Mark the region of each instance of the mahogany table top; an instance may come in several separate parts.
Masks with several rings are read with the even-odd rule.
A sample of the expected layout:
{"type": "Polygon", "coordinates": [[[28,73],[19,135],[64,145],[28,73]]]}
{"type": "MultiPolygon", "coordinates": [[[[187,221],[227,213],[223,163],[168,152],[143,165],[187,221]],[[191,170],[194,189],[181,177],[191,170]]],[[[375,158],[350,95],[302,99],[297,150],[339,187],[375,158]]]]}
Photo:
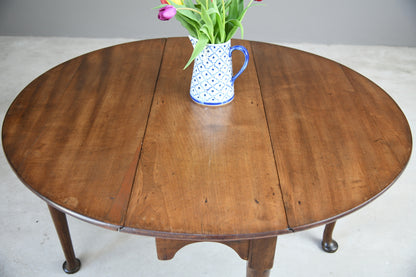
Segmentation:
{"type": "MultiPolygon", "coordinates": [[[[2,136],[4,151],[13,169],[25,185],[55,208],[92,223],[115,230],[172,239],[227,241],[269,237],[300,230],[331,222],[363,206],[384,192],[402,172],[411,156],[412,140],[408,122],[397,104],[379,87],[361,75],[338,63],[309,53],[266,43],[238,40],[232,43],[244,45],[249,51],[251,60],[247,69],[235,83],[236,96],[233,102],[222,107],[208,108],[193,103],[188,94],[192,68],[182,70],[193,48],[185,37],[132,42],[103,49],[75,58],[48,71],[29,84],[17,97],[8,111],[3,124],[2,136]]],[[[235,54],[234,63],[237,69],[242,62],[235,54]]]]}

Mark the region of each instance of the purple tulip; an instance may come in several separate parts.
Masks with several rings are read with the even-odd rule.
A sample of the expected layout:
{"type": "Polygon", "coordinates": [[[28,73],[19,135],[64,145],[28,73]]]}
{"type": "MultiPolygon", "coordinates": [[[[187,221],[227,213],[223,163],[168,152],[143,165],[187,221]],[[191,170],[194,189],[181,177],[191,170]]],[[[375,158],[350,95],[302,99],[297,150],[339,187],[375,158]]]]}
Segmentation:
{"type": "Polygon", "coordinates": [[[167,5],[159,10],[158,19],[164,21],[170,20],[172,18],[176,15],[176,11],[175,7],[171,6],[172,5],[167,5]]]}

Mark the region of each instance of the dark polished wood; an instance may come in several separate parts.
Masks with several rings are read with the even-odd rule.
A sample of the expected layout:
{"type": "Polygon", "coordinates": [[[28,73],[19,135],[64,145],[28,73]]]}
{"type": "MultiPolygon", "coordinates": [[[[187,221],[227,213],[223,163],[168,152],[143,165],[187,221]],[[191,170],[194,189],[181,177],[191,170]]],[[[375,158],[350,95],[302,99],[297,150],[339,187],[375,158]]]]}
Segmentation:
{"type": "Polygon", "coordinates": [[[322,243],[322,247],[325,252],[332,253],[336,252],[338,249],[338,244],[333,238],[333,233],[336,222],[332,222],[334,223],[327,224],[325,227],[325,229],[323,235],[322,243]]]}
{"type": "MultiPolygon", "coordinates": [[[[200,239],[225,240],[221,235],[229,234],[236,240],[241,236],[287,229],[286,217],[266,121],[262,99],[254,63],[250,64],[236,86],[239,95],[232,104],[217,108],[209,109],[189,101],[189,83],[182,81],[189,79],[191,70],[182,70],[182,64],[189,53],[177,46],[178,40],[168,40],[166,46],[143,145],[125,223],[126,231],[133,231],[157,230],[169,236],[173,232],[177,238],[183,233],[182,239],[200,239]]],[[[240,42],[249,48],[249,42],[240,42]]]]}
{"type": "MultiPolygon", "coordinates": [[[[199,242],[197,241],[193,241],[175,240],[156,238],[156,246],[158,258],[161,260],[168,260],[172,259],[179,250],[187,245],[199,242]]],[[[249,252],[250,240],[245,240],[241,241],[220,241],[219,243],[226,245],[233,249],[240,257],[241,259],[248,260],[249,252]]]]}
{"type": "MultiPolygon", "coordinates": [[[[273,266],[277,237],[272,237],[272,238],[238,241],[221,241],[219,242],[232,248],[242,259],[247,260],[247,277],[268,277],[273,266]]],[[[156,238],[157,255],[160,260],[171,260],[179,250],[189,244],[196,243],[196,241],[188,241],[164,239],[156,238]]]]}
{"type": "Polygon", "coordinates": [[[277,237],[273,237],[265,239],[256,239],[250,241],[249,254],[249,259],[247,265],[247,277],[267,277],[270,275],[270,271],[273,266],[277,237]]]}
{"type": "Polygon", "coordinates": [[[52,218],[59,238],[64,254],[66,260],[63,264],[63,269],[66,273],[71,274],[75,273],[80,270],[81,264],[80,260],[76,258],[71,239],[67,221],[65,214],[61,212],[49,205],[48,206],[49,210],[52,218]]]}
{"type": "Polygon", "coordinates": [[[3,126],[3,139],[5,152],[12,167],[25,184],[44,199],[86,219],[91,219],[117,229],[123,226],[151,103],[165,44],[164,39],[128,44],[114,48],[108,48],[76,58],[52,69],[29,84],[13,102],[3,126]]]}
{"type": "Polygon", "coordinates": [[[280,183],[287,214],[288,224],[295,231],[309,228],[317,223],[328,223],[363,206],[383,192],[394,182],[409,160],[412,144],[411,132],[408,123],[400,109],[382,89],[361,75],[346,67],[330,60],[301,51],[262,43],[254,42],[253,46],[254,56],[278,170],[280,183]]]}
{"type": "MultiPolygon", "coordinates": [[[[222,107],[208,108],[193,103],[189,96],[189,84],[193,69],[181,70],[192,51],[192,47],[185,37],[133,42],[103,49],[75,58],[48,71],[29,84],[16,98],[5,116],[2,133],[3,146],[8,161],[24,184],[53,207],[86,221],[114,230],[157,237],[161,243],[158,252],[161,258],[172,257],[183,243],[173,240],[222,242],[230,246],[242,256],[250,241],[248,276],[267,276],[274,242],[262,243],[279,235],[333,222],[367,204],[389,188],[404,169],[410,157],[412,140],[408,122],[398,106],[382,89],[361,75],[340,64],[312,54],[271,44],[238,40],[232,43],[246,45],[252,60],[244,73],[235,83],[236,96],[233,102],[222,107]],[[259,266],[257,259],[263,248],[267,253],[266,265],[259,266]]],[[[238,69],[243,60],[234,55],[234,67],[238,69]]]]}

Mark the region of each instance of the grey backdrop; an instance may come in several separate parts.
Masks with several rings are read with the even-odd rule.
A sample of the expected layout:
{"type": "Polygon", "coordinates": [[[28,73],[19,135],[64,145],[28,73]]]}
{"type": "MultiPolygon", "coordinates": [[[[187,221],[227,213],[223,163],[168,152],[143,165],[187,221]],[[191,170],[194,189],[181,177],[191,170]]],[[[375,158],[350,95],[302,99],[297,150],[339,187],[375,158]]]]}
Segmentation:
{"type": "MultiPolygon", "coordinates": [[[[416,46],[416,0],[292,0],[288,1],[278,0],[263,0],[265,7],[256,7],[249,11],[244,21],[245,31],[245,38],[273,42],[303,42],[333,44],[361,44],[407,46],[416,46]]],[[[186,35],[186,31],[176,21],[162,22],[156,19],[157,11],[150,9],[159,4],[159,0],[4,0],[0,0],[0,35],[101,37],[106,38],[148,38],[186,35]]]]}

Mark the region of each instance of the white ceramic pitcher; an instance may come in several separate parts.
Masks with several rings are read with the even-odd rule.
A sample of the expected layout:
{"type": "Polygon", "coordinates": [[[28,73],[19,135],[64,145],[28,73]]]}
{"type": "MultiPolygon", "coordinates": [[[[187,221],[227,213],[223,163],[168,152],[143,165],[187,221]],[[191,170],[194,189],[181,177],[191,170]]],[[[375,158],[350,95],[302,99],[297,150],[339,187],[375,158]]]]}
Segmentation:
{"type": "MultiPolygon", "coordinates": [[[[234,82],[246,68],[249,60],[249,55],[247,49],[240,45],[231,47],[231,41],[220,44],[208,44],[200,54],[195,58],[190,90],[190,95],[193,101],[199,104],[209,106],[217,106],[226,104],[230,102],[234,99],[234,82]],[[246,58],[243,65],[239,72],[233,76],[232,63],[232,52],[235,50],[241,50],[246,58]]],[[[189,36],[192,44],[194,48],[198,40],[190,36],[189,36]]]]}

